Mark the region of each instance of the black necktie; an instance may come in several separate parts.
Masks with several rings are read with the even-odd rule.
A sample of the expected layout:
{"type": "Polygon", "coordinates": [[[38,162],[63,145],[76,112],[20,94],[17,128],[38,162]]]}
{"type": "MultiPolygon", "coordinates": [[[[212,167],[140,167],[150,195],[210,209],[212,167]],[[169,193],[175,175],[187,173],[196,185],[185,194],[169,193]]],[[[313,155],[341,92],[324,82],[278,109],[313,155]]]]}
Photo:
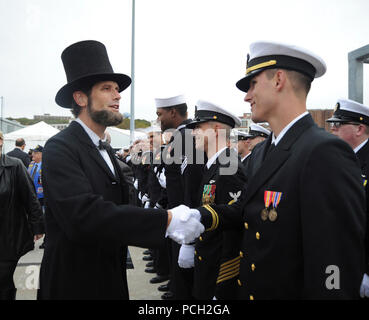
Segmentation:
{"type": "Polygon", "coordinates": [[[104,141],[99,140],[99,144],[98,149],[101,150],[108,150],[109,148],[109,144],[106,142],[102,142],[104,141]]]}
{"type": "Polygon", "coordinates": [[[266,158],[271,152],[272,154],[272,152],[276,147],[274,143],[272,143],[269,147],[266,154],[266,158]]]}

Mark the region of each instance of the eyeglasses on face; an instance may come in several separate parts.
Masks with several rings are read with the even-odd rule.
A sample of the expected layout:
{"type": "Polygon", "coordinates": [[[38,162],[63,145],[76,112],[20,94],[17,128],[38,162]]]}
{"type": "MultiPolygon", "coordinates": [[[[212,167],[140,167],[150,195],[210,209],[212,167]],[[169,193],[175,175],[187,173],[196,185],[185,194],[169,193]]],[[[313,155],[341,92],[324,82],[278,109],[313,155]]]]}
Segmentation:
{"type": "Polygon", "coordinates": [[[356,126],[360,125],[359,123],[349,122],[330,122],[330,127],[333,128],[337,128],[337,129],[344,125],[356,125],[356,126]]]}

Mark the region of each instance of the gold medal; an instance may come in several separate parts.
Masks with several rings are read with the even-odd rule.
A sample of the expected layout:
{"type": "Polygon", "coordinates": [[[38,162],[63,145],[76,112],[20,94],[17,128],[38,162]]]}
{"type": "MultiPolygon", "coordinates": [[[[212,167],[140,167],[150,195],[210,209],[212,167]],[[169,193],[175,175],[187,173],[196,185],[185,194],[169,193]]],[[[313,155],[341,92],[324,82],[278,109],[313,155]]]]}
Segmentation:
{"type": "Polygon", "coordinates": [[[261,213],[261,218],[264,222],[265,221],[268,219],[269,212],[267,208],[266,208],[262,210],[261,213]]]}
{"type": "Polygon", "coordinates": [[[277,212],[275,208],[274,207],[271,211],[270,209],[269,215],[269,219],[271,222],[275,222],[277,220],[278,216],[277,212]]]}

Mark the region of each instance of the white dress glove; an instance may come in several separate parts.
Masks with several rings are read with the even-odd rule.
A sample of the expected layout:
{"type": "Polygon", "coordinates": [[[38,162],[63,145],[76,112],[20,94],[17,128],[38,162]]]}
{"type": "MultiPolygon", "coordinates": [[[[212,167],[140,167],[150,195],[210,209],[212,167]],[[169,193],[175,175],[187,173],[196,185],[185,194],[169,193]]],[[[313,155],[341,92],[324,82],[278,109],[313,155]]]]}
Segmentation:
{"type": "Polygon", "coordinates": [[[167,229],[166,237],[168,236],[175,241],[180,244],[184,244],[189,243],[193,241],[201,235],[205,230],[204,226],[199,222],[198,214],[186,206],[181,205],[177,207],[170,210],[172,213],[172,219],[167,229]]]}
{"type": "Polygon", "coordinates": [[[182,244],[179,252],[178,263],[178,265],[182,268],[190,268],[194,267],[194,260],[195,250],[195,246],[193,245],[182,244]]]}
{"type": "Polygon", "coordinates": [[[369,297],[369,276],[366,274],[364,274],[360,289],[360,294],[361,298],[367,297],[368,299],[369,297]]]}
{"type": "Polygon", "coordinates": [[[163,209],[163,207],[157,202],[154,207],[154,209],[163,209]]]}
{"type": "Polygon", "coordinates": [[[201,220],[201,215],[199,211],[200,210],[194,209],[190,209],[190,212],[191,216],[200,222],[201,220]]]}
{"type": "Polygon", "coordinates": [[[138,190],[138,179],[135,179],[134,184],[133,184],[135,189],[138,190]]]}
{"type": "Polygon", "coordinates": [[[166,182],[165,169],[163,169],[161,173],[157,175],[157,177],[158,181],[161,186],[161,187],[165,189],[166,187],[166,182]]]}
{"type": "Polygon", "coordinates": [[[142,204],[146,204],[145,203],[150,201],[150,200],[147,194],[144,194],[141,199],[142,204]]]}

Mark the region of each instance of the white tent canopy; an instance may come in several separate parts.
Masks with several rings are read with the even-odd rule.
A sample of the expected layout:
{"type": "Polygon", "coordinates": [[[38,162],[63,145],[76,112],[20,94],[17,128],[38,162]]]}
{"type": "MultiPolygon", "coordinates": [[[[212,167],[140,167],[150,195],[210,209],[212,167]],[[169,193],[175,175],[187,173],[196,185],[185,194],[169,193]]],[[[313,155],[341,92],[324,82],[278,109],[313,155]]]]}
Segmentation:
{"type": "Polygon", "coordinates": [[[28,152],[28,150],[34,148],[38,145],[44,146],[47,140],[59,132],[59,130],[46,123],[42,121],[32,125],[28,126],[24,128],[14,131],[4,135],[4,143],[3,152],[6,153],[14,149],[15,147],[15,143],[16,139],[21,138],[25,139],[26,145],[25,151],[28,152]]]}
{"type": "MultiPolygon", "coordinates": [[[[21,138],[25,139],[26,145],[25,151],[28,152],[28,150],[34,148],[38,145],[44,146],[47,140],[59,132],[59,130],[42,121],[35,124],[10,133],[4,135],[4,147],[3,152],[6,153],[14,149],[16,139],[21,138]]],[[[107,130],[111,137],[111,145],[113,148],[120,149],[130,144],[130,131],[121,129],[114,127],[108,127],[107,130]]],[[[135,130],[134,135],[134,139],[145,138],[146,134],[135,130]]]]}
{"type": "MultiPolygon", "coordinates": [[[[111,146],[116,149],[120,149],[130,144],[130,131],[128,130],[121,129],[114,127],[109,127],[105,130],[110,134],[111,138],[111,146]]],[[[146,138],[146,134],[135,130],[134,135],[134,139],[142,138],[146,138]]]]}

